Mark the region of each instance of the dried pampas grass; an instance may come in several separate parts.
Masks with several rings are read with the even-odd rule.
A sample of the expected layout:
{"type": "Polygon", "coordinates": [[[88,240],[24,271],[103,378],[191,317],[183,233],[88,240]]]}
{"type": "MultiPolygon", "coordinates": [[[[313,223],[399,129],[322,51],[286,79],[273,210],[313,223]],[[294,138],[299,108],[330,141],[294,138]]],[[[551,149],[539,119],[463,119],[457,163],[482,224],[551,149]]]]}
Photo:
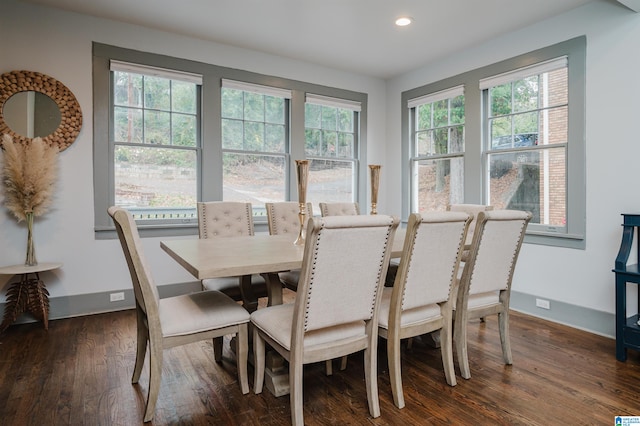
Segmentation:
{"type": "Polygon", "coordinates": [[[41,138],[34,138],[27,144],[15,143],[10,135],[4,133],[2,144],[4,151],[3,155],[2,180],[6,207],[15,215],[19,222],[26,219],[26,214],[32,211],[34,216],[39,216],[45,213],[51,204],[58,168],[57,155],[59,151],[57,146],[50,146],[43,142],[41,138]]]}

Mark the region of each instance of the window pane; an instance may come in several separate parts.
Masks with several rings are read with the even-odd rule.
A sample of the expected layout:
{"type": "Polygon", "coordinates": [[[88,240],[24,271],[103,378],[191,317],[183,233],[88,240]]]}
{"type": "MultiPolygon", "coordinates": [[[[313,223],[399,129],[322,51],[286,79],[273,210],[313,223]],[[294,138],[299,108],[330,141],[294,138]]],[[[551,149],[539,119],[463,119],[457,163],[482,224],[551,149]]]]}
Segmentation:
{"type": "Polygon", "coordinates": [[[530,111],[538,108],[538,76],[536,75],[513,82],[513,112],[519,112],[530,111]]]}
{"type": "Polygon", "coordinates": [[[433,138],[433,131],[429,129],[429,131],[417,133],[416,156],[420,156],[435,155],[435,148],[433,138]]]}
{"type": "Polygon", "coordinates": [[[354,194],[353,190],[354,182],[355,164],[350,161],[343,161],[314,159],[310,161],[309,177],[307,192],[307,201],[312,202],[314,211],[319,212],[319,202],[354,202],[354,194]]]}
{"type": "Polygon", "coordinates": [[[433,103],[433,127],[440,127],[447,126],[449,123],[448,118],[449,120],[449,106],[448,99],[443,100],[439,101],[433,103]]]}
{"type": "Polygon", "coordinates": [[[465,119],[464,99],[464,95],[461,95],[451,99],[450,124],[460,124],[464,123],[465,119]]]}
{"type": "Polygon", "coordinates": [[[195,147],[197,142],[197,117],[193,115],[177,114],[173,114],[172,117],[173,121],[171,126],[172,132],[172,145],[195,147]]]}
{"type": "Polygon", "coordinates": [[[242,149],[243,145],[243,122],[241,121],[225,119],[221,119],[222,129],[222,147],[225,149],[242,149]]]}
{"type": "Polygon", "coordinates": [[[568,140],[568,107],[561,107],[552,109],[540,111],[540,121],[541,125],[539,137],[539,144],[544,145],[559,143],[566,143],[568,140]]]}
{"type": "Polygon", "coordinates": [[[253,151],[264,151],[264,123],[250,122],[244,121],[244,140],[243,149],[253,151]]]}
{"type": "Polygon", "coordinates": [[[417,188],[418,195],[416,208],[418,213],[441,210],[446,210],[447,205],[463,203],[464,189],[463,181],[464,175],[464,161],[462,157],[433,160],[423,160],[415,162],[414,165],[418,170],[414,170],[414,187],[417,188]]]}
{"type": "Polygon", "coordinates": [[[269,96],[264,96],[265,104],[265,121],[269,123],[281,124],[285,124],[285,106],[284,108],[285,99],[284,98],[269,96]]]}
{"type": "Polygon", "coordinates": [[[489,162],[490,182],[489,186],[490,204],[499,209],[513,209],[529,211],[533,214],[532,223],[560,226],[566,226],[566,168],[565,147],[526,152],[494,154],[489,156],[489,162]]]}
{"type": "Polygon", "coordinates": [[[265,118],[264,110],[265,104],[264,99],[264,95],[253,93],[248,92],[244,92],[244,119],[247,120],[264,122],[265,118]]]}
{"type": "Polygon", "coordinates": [[[322,129],[327,130],[337,130],[337,108],[326,107],[322,107],[322,129]]]}
{"type": "Polygon", "coordinates": [[[138,107],[142,107],[142,76],[140,75],[132,74],[124,72],[114,72],[114,104],[118,105],[138,107]]]}
{"type": "Polygon", "coordinates": [[[172,111],[194,114],[197,112],[197,107],[196,103],[197,99],[196,94],[196,84],[177,81],[172,81],[172,111]]]}
{"type": "Polygon", "coordinates": [[[321,139],[322,131],[315,129],[305,129],[305,140],[306,138],[305,151],[306,155],[311,156],[319,156],[321,152],[321,139]]]}
{"type": "Polygon", "coordinates": [[[323,134],[323,150],[322,155],[329,157],[335,157],[336,155],[337,136],[337,132],[325,131],[323,134]]]}
{"type": "Polygon", "coordinates": [[[489,90],[490,100],[491,116],[495,117],[500,115],[509,114],[512,112],[511,103],[511,98],[512,94],[511,89],[511,82],[503,85],[493,87],[489,90]]]}
{"type": "Polygon", "coordinates": [[[541,107],[548,106],[555,106],[566,105],[568,102],[568,81],[567,68],[564,68],[547,73],[541,75],[540,95],[541,99],[541,107]]]}
{"type": "Polygon", "coordinates": [[[264,202],[278,202],[286,200],[285,186],[285,156],[274,156],[230,153],[223,153],[223,201],[234,201],[251,202],[255,216],[265,216],[264,202]]]}
{"type": "Polygon", "coordinates": [[[162,78],[145,76],[144,79],[144,108],[159,109],[167,111],[170,110],[170,80],[162,78]]]}
{"type": "Polygon", "coordinates": [[[305,127],[308,128],[321,129],[322,106],[318,105],[306,103],[305,106],[305,127]]]}
{"type": "Polygon", "coordinates": [[[114,107],[114,140],[118,142],[142,143],[143,132],[142,131],[142,110],[130,108],[114,107]]]}
{"type": "Polygon", "coordinates": [[[152,144],[170,144],[170,124],[171,114],[167,112],[153,111],[146,110],[144,114],[144,142],[152,144]]]}
{"type": "Polygon", "coordinates": [[[354,114],[353,111],[345,109],[338,109],[338,130],[342,132],[346,132],[353,133],[354,130],[353,123],[354,114]]]}
{"type": "Polygon", "coordinates": [[[354,138],[353,134],[349,133],[338,133],[338,149],[337,156],[343,158],[353,158],[355,154],[354,153],[354,138]]]}
{"type": "Polygon", "coordinates": [[[243,119],[243,92],[239,90],[232,89],[222,88],[221,93],[221,107],[222,109],[221,114],[223,118],[243,119]]]}
{"type": "Polygon", "coordinates": [[[281,153],[285,153],[285,145],[286,141],[285,136],[285,126],[283,125],[265,124],[265,148],[264,150],[268,152],[281,153]]]}
{"type": "Polygon", "coordinates": [[[530,133],[537,133],[539,127],[538,118],[539,112],[535,111],[531,112],[519,114],[513,116],[513,126],[515,134],[530,133]]]}
{"type": "Polygon", "coordinates": [[[417,117],[418,115],[417,124],[417,130],[429,129],[432,128],[431,119],[431,108],[432,104],[427,104],[423,105],[419,105],[417,108],[417,117]]]}
{"type": "Polygon", "coordinates": [[[501,117],[489,121],[490,128],[491,142],[491,149],[495,149],[508,148],[512,147],[511,141],[512,139],[511,117],[501,117]]]}
{"type": "Polygon", "coordinates": [[[197,184],[196,151],[150,147],[116,146],[114,154],[115,200],[115,205],[146,210],[153,209],[195,209],[197,198],[197,184]]]}

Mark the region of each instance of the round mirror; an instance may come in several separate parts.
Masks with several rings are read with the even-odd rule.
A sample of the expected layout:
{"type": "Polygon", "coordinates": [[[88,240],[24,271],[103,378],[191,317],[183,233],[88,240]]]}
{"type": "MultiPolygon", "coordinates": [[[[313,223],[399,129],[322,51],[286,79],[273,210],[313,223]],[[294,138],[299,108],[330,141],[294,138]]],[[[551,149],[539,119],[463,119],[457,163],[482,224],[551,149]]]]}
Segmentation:
{"type": "Polygon", "coordinates": [[[0,135],[9,134],[15,142],[28,143],[34,137],[41,137],[46,144],[57,145],[61,152],[74,142],[82,127],[82,113],[78,102],[73,94],[66,86],[55,79],[44,74],[30,71],[13,71],[0,75],[0,135]]]}
{"type": "Polygon", "coordinates": [[[17,93],[9,98],[4,104],[2,113],[9,128],[20,135],[29,138],[50,136],[59,126],[61,121],[61,115],[60,110],[55,102],[48,96],[42,93],[33,91],[26,91],[17,93]]]}

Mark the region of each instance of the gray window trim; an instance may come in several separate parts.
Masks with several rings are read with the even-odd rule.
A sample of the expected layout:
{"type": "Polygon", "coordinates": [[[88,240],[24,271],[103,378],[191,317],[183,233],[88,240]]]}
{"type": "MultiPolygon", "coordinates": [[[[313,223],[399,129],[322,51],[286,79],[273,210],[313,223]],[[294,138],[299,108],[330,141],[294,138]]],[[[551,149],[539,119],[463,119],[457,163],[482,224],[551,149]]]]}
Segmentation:
{"type": "Polygon", "coordinates": [[[410,114],[407,104],[408,100],[461,85],[465,87],[465,175],[464,196],[467,203],[486,203],[485,182],[482,147],[483,134],[482,93],[479,87],[479,81],[485,78],[566,55],[568,59],[569,97],[569,118],[567,164],[567,232],[562,234],[546,231],[540,227],[532,227],[528,229],[524,242],[537,244],[582,249],[586,248],[586,149],[585,144],[586,36],[581,36],[550,46],[493,64],[403,92],[401,98],[401,126],[403,169],[402,186],[402,216],[406,219],[411,211],[410,151],[411,143],[410,114]]]}
{"type": "MultiPolygon", "coordinates": [[[[367,94],[358,92],[272,76],[162,55],[122,48],[94,42],[92,59],[93,77],[93,118],[94,222],[96,239],[108,239],[117,238],[114,226],[107,212],[113,188],[109,178],[109,168],[115,164],[109,149],[110,79],[109,60],[114,59],[122,61],[200,74],[203,78],[202,93],[202,150],[198,194],[200,200],[222,200],[222,166],[221,121],[209,117],[221,117],[221,78],[292,90],[290,116],[288,188],[289,199],[297,199],[297,189],[294,159],[305,159],[304,144],[305,137],[304,118],[305,97],[307,92],[319,95],[360,102],[362,110],[358,113],[359,141],[356,163],[357,168],[356,199],[362,205],[366,204],[367,168],[360,166],[367,153],[367,94]]],[[[197,224],[152,225],[140,224],[140,236],[176,236],[197,234],[197,224]]],[[[267,231],[266,223],[257,222],[256,231],[267,231]]]]}

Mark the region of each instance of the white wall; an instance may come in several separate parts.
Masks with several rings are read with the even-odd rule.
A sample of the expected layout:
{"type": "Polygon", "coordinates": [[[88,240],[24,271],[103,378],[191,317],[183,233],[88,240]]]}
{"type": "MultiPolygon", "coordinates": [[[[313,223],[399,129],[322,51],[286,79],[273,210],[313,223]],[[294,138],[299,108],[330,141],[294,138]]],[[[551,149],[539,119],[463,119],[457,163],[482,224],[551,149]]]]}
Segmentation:
{"type": "MultiPolygon", "coordinates": [[[[0,7],[0,73],[23,69],[40,72],[58,79],[74,93],[82,108],[84,119],[83,128],[76,142],[60,154],[60,178],[53,209],[35,222],[36,256],[40,262],[57,261],[64,263],[63,269],[43,275],[52,298],[112,291],[132,288],[118,240],[98,241],[94,239],[92,116],[92,41],[177,57],[367,93],[369,97],[368,146],[368,163],[384,163],[385,147],[385,81],[326,68],[316,65],[143,28],[8,0],[2,0],[0,7]]],[[[3,207],[0,211],[0,266],[23,263],[26,247],[26,227],[16,222],[3,207]]],[[[192,281],[192,277],[159,248],[159,238],[144,239],[145,249],[158,284],[192,281]]],[[[0,276],[1,303],[5,300],[6,285],[11,277],[0,276]]],[[[384,203],[384,194],[380,193],[380,204],[384,203]]]]}
{"type": "Polygon", "coordinates": [[[552,300],[552,310],[555,301],[610,313],[615,312],[614,297],[614,275],[611,271],[621,240],[621,213],[640,213],[640,167],[637,161],[640,157],[640,136],[637,125],[640,115],[638,104],[640,89],[639,69],[640,15],[616,3],[594,2],[575,10],[465,51],[456,53],[447,58],[389,81],[387,87],[387,139],[394,142],[387,146],[387,156],[392,172],[386,182],[388,195],[387,203],[393,205],[401,203],[401,192],[390,190],[401,186],[400,129],[401,92],[582,35],[587,37],[586,101],[587,211],[586,250],[567,249],[528,244],[523,245],[513,284],[513,290],[552,300]]]}

